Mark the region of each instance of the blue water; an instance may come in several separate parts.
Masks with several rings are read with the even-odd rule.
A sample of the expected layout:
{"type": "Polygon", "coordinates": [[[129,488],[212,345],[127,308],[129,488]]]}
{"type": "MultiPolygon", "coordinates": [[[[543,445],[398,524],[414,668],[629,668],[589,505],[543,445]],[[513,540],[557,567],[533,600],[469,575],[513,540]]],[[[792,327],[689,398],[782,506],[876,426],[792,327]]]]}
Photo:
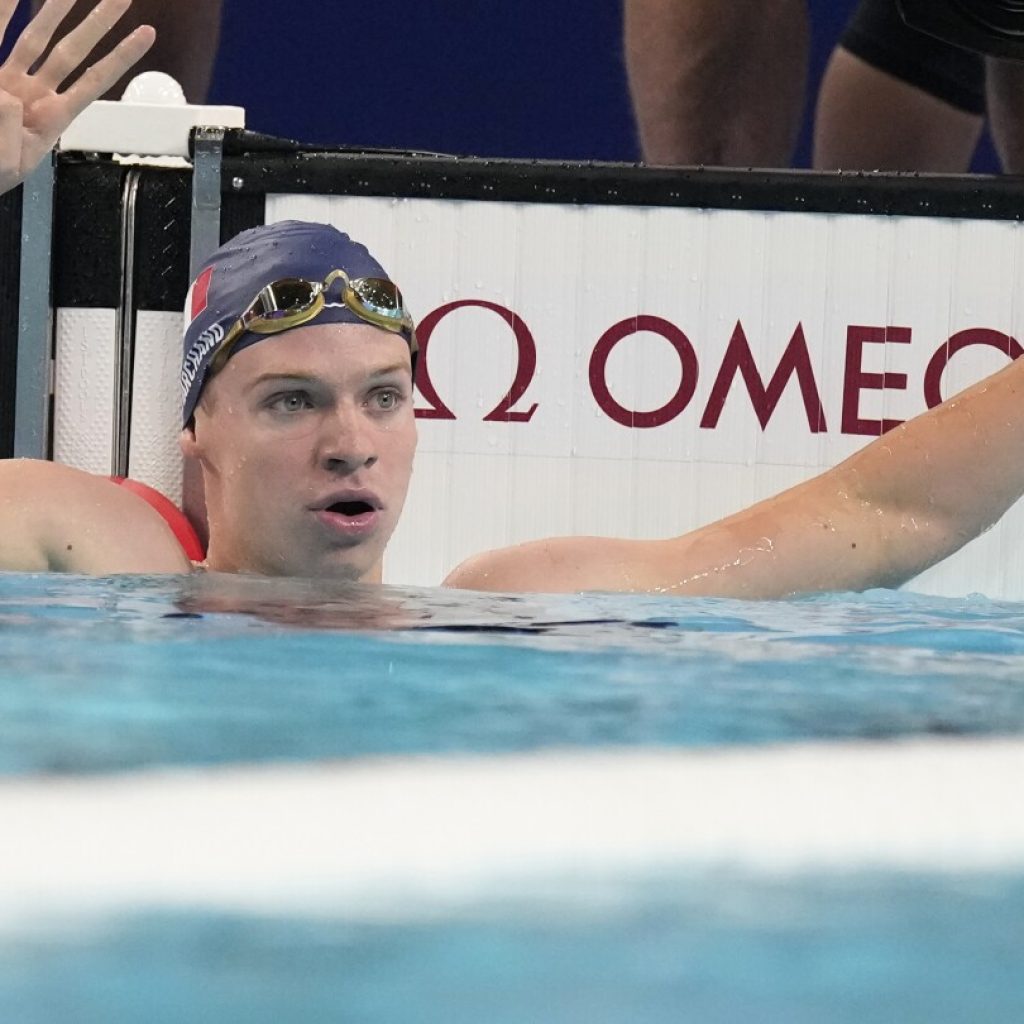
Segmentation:
{"type": "Polygon", "coordinates": [[[653,599],[623,596],[528,598],[222,578],[104,580],[0,574],[0,773],[110,771],[153,765],[358,756],[391,753],[520,751],[549,747],[612,745],[704,746],[850,737],[1005,734],[1024,732],[1024,605],[973,598],[950,600],[881,592],[777,602],[653,599]]]}
{"type": "Polygon", "coordinates": [[[6,1024],[175,1024],[182,1021],[227,1024],[350,1021],[366,1024],[582,1024],[676,1024],[683,1020],[709,1024],[1007,1024],[1024,1019],[1024,879],[863,877],[765,882],[726,876],[711,880],[682,877],[623,883],[614,907],[581,907],[567,900],[486,906],[438,920],[384,923],[282,918],[251,918],[215,913],[141,914],[68,934],[41,933],[12,942],[0,935],[0,999],[6,1024]]]}
{"type": "MultiPolygon", "coordinates": [[[[311,760],[385,754],[518,751],[615,746],[701,747],[835,739],[1012,735],[1024,732],[1024,605],[974,597],[952,600],[882,592],[764,603],[609,596],[523,598],[218,577],[101,580],[0,574],[0,775],[129,771],[152,766],[311,760]]],[[[396,915],[387,921],[245,917],[212,906],[174,912],[145,907],[118,916],[0,929],[0,1022],[321,1022],[676,1022],[975,1022],[1024,1020],[1024,877],[1014,873],[954,877],[868,874],[750,879],[719,874],[611,878],[598,898],[581,889],[495,894],[436,918],[396,915]]]]}

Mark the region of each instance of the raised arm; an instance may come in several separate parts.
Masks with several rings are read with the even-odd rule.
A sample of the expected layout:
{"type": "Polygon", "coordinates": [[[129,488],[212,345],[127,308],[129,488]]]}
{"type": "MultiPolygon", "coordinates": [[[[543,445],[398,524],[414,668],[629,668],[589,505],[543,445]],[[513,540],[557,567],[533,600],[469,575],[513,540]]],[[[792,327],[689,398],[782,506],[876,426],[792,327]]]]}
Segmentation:
{"type": "MultiPolygon", "coordinates": [[[[113,51],[83,73],[76,83],[61,93],[61,84],[75,72],[96,44],[109,34],[130,6],[131,0],[101,0],[83,22],[54,47],[39,67],[34,66],[76,0],[47,0],[16,42],[6,63],[0,69],[0,192],[7,191],[24,179],[51,149],[63,131],[88,104],[101,95],[147,52],[156,37],[151,26],[142,26],[123,39],[113,51]]],[[[0,34],[6,31],[19,0],[0,0],[0,34]]]]}
{"type": "Polygon", "coordinates": [[[167,524],[145,500],[105,479],[59,464],[33,460],[4,460],[0,462],[0,570],[35,572],[52,570],[92,574],[139,573],[184,573],[192,567],[167,524]]]}
{"type": "Polygon", "coordinates": [[[830,471],[719,522],[669,541],[641,541],[569,538],[535,542],[477,556],[457,568],[445,583],[471,589],[558,591],[603,590],[766,598],[806,592],[897,586],[946,557],[996,522],[1024,491],[1024,359],[937,407],[894,429],[830,471]]]}

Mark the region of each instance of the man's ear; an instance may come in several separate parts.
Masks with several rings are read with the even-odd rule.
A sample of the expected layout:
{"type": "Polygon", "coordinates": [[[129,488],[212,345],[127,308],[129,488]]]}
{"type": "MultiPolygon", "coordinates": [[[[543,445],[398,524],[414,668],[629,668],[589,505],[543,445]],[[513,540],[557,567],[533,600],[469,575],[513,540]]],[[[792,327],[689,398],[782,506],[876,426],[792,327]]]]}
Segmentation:
{"type": "Polygon", "coordinates": [[[194,418],[187,427],[183,428],[179,436],[179,446],[185,458],[198,460],[201,454],[199,442],[197,441],[195,431],[195,423],[194,418]]]}

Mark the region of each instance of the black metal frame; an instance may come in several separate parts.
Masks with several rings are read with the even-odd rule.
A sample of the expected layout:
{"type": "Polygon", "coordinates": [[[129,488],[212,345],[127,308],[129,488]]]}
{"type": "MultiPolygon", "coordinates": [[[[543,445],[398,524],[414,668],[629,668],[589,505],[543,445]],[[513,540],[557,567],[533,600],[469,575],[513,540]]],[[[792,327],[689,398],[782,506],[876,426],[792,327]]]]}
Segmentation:
{"type": "Polygon", "coordinates": [[[14,437],[18,336],[18,306],[21,248],[21,188],[0,197],[0,457],[9,457],[13,452],[14,437]]]}
{"type": "Polygon", "coordinates": [[[308,147],[237,130],[226,132],[222,177],[226,206],[231,200],[276,193],[374,196],[543,203],[683,207],[808,213],[863,214],[1006,220],[1024,220],[1024,178],[1005,176],[970,176],[656,167],[627,164],[500,160],[415,153],[341,150],[311,152],[308,147]]]}

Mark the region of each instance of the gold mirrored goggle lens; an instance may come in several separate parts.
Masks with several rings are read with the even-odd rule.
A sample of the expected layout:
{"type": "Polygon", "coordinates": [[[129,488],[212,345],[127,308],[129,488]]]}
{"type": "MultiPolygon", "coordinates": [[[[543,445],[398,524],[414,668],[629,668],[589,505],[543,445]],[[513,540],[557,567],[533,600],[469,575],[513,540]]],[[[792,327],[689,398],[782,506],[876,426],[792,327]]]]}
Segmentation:
{"type": "Polygon", "coordinates": [[[211,374],[216,374],[224,366],[240,337],[247,331],[262,334],[272,334],[292,328],[313,319],[323,308],[325,288],[334,280],[341,279],[343,283],[343,300],[346,306],[366,322],[396,332],[409,332],[410,347],[415,354],[417,348],[412,332],[412,320],[406,309],[399,289],[389,280],[376,278],[359,278],[352,280],[342,271],[334,271],[323,284],[302,279],[283,279],[270,283],[260,291],[248,309],[229,331],[211,363],[211,374]]]}
{"type": "Polygon", "coordinates": [[[347,290],[357,299],[364,311],[387,318],[398,324],[406,317],[401,294],[396,286],[392,282],[382,279],[362,278],[351,282],[347,290]]]}
{"type": "Polygon", "coordinates": [[[270,326],[303,314],[313,312],[322,289],[320,285],[311,283],[301,279],[285,279],[270,284],[261,290],[243,318],[246,328],[252,329],[264,321],[270,326]]]}

